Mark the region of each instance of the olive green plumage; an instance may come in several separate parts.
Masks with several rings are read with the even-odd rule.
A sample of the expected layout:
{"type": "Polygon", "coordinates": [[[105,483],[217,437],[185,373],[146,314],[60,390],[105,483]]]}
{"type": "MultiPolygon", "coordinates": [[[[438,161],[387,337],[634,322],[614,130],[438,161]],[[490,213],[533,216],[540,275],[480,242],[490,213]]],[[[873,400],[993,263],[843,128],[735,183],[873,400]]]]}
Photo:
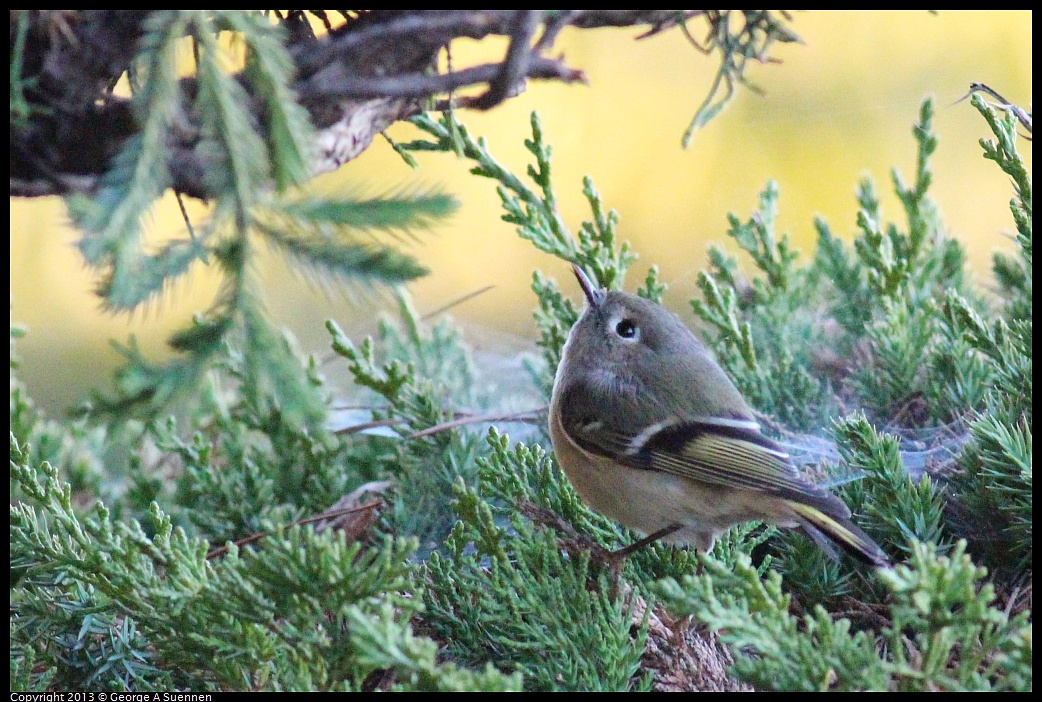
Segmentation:
{"type": "Polygon", "coordinates": [[[582,270],[574,268],[587,299],[587,306],[569,334],[555,380],[550,409],[550,434],[559,463],[580,494],[595,510],[641,532],[709,551],[717,535],[739,522],[755,520],[804,529],[819,546],[835,557],[833,543],[864,561],[879,567],[890,563],[878,545],[850,520],[850,511],[842,501],[801,477],[784,449],[763,434],[741,394],[707,350],[677,316],[655,303],[628,293],[596,289],[582,270]]]}

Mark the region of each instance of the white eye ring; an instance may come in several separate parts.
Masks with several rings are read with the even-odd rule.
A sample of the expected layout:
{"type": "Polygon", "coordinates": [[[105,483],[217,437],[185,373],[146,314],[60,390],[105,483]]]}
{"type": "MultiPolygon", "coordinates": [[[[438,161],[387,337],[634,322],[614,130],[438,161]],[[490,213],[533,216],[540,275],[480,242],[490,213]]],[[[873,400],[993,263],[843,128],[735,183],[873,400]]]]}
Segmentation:
{"type": "Polygon", "coordinates": [[[640,329],[633,320],[627,317],[618,317],[610,320],[610,327],[615,334],[620,338],[629,342],[635,342],[639,340],[640,336],[640,329]]]}

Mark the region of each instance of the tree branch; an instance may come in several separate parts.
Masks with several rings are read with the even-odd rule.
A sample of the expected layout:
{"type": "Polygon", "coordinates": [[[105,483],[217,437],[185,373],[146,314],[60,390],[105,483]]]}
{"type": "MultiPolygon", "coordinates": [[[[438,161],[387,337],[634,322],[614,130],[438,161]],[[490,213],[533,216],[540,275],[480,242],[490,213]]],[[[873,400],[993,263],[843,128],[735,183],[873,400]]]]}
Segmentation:
{"type": "Polygon", "coordinates": [[[515,84],[523,80],[526,75],[531,58],[531,49],[529,44],[542,14],[536,10],[518,10],[515,25],[507,55],[495,80],[490,81],[488,91],[476,101],[476,107],[486,110],[503,101],[515,84]]]}
{"type": "MultiPolygon", "coordinates": [[[[454,106],[488,109],[521,91],[527,78],[584,83],[583,71],[567,66],[562,59],[544,57],[563,27],[570,25],[586,27],[649,25],[655,30],[683,19],[681,11],[384,10],[363,12],[326,34],[315,35],[304,11],[292,11],[279,18],[287,29],[287,48],[296,68],[295,90],[319,132],[313,172],[333,170],[366,150],[376,135],[395,122],[426,110],[431,99],[470,85],[487,84],[485,94],[455,99],[454,106]],[[435,73],[439,53],[457,38],[482,39],[492,35],[511,37],[505,60],[444,73],[435,73]],[[532,40],[541,24],[542,34],[533,46],[532,40]]],[[[130,68],[153,11],[64,11],[16,11],[11,14],[11,42],[21,53],[12,60],[12,116],[10,130],[10,195],[31,197],[93,192],[128,139],[140,130],[130,100],[115,95],[112,90],[130,68]]],[[[205,175],[211,169],[210,150],[197,148],[202,135],[192,110],[184,110],[175,133],[169,134],[171,187],[200,199],[210,195],[205,175]]],[[[196,83],[192,77],[182,79],[183,104],[191,105],[196,83]]],[[[263,124],[258,100],[256,124],[263,124]]],[[[316,15],[331,27],[327,16],[316,15]]]]}
{"type": "MultiPolygon", "coordinates": [[[[504,82],[508,88],[525,78],[557,79],[567,83],[584,82],[585,76],[582,71],[570,68],[559,60],[533,57],[525,62],[525,73],[515,78],[511,70],[507,80],[502,82],[505,64],[485,64],[445,74],[425,75],[417,73],[384,77],[372,77],[325,74],[322,81],[312,81],[303,93],[310,97],[425,97],[480,83],[498,84],[504,82]]],[[[502,91],[502,95],[496,98],[496,103],[501,102],[507,91],[502,91]]],[[[475,103],[475,108],[484,106],[475,103]]]]}

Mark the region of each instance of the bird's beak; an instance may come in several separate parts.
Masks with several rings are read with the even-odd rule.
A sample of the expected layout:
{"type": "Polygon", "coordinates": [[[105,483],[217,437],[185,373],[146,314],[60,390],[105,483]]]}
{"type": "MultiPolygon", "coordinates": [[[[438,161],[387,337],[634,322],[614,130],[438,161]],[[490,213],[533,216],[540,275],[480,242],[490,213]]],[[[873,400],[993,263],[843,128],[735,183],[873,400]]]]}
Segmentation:
{"type": "Polygon", "coordinates": [[[604,291],[597,287],[583,269],[578,265],[573,263],[573,271],[590,305],[594,307],[598,307],[602,304],[604,297],[604,291]]]}

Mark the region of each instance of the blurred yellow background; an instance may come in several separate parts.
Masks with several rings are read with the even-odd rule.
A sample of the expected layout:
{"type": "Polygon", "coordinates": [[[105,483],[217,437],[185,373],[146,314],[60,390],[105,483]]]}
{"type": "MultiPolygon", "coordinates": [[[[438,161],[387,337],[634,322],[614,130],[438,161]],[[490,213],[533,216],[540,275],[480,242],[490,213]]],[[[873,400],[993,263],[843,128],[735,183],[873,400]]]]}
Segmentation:
{"type": "MultiPolygon", "coordinates": [[[[717,59],[701,55],[675,29],[637,42],[638,29],[565,30],[555,46],[571,66],[585,70],[589,86],[533,82],[522,95],[486,113],[461,113],[473,133],[486,136],[493,154],[519,174],[525,173],[530,112],[537,109],[554,152],[554,177],[565,220],[574,231],[589,213],[580,189],[583,175],[591,175],[606,204],[620,212],[620,233],[642,255],[626,284],[631,291],[642,281],[647,266],[657,262],[670,289],[666,303],[690,322],[688,299],[698,294],[695,281],[711,242],[728,246],[726,214],[747,218],[767,180],[777,179],[781,194],[777,233],[787,232],[806,256],[813,252],[815,214],[825,217],[835,234],[851,239],[855,228],[854,187],[864,174],[876,181],[886,219],[904,223],[889,178],[893,166],[910,182],[914,174],[915,144],[910,132],[924,97],[934,96],[940,145],[934,157],[934,196],[952,235],[965,242],[976,279],[990,288],[990,252],[1011,249],[1010,182],[994,164],[983,160],[977,140],[988,135],[985,123],[967,101],[955,104],[973,82],[984,82],[1024,108],[1031,108],[1031,12],[1022,11],[919,12],[797,12],[793,27],[806,44],[776,45],[771,52],[784,63],[753,66],[749,78],[767,92],[761,96],[741,87],[732,105],[696,135],[689,150],[680,149],[681,135],[712,81],[717,59]]],[[[76,251],[62,202],[52,198],[11,201],[11,320],[29,326],[29,337],[19,342],[20,375],[43,408],[58,412],[83,398],[90,387],[106,390],[119,360],[106,341],[136,335],[144,347],[161,358],[165,336],[211,303],[217,279],[199,268],[154,306],[129,317],[106,314],[91,292],[96,281],[76,251]]],[[[419,311],[428,311],[489,284],[495,288],[451,310],[471,344],[508,353],[528,347],[533,339],[531,273],[537,267],[571,287],[565,266],[522,241],[502,220],[494,182],[468,176],[469,165],[445,154],[420,154],[421,169],[410,170],[381,138],[362,157],[314,183],[321,192],[372,195],[433,189],[454,194],[462,203],[453,219],[403,245],[431,270],[431,275],[409,287],[419,311]]],[[[330,295],[290,270],[275,255],[258,266],[272,316],[295,333],[302,351],[324,353],[329,343],[322,321],[332,316],[356,339],[373,329],[373,307],[391,307],[390,297],[356,290],[330,295]]],[[[183,227],[175,201],[168,197],[155,209],[149,237],[162,241],[183,227]]],[[[453,46],[455,67],[502,56],[505,43],[453,46]]],[[[418,137],[416,129],[398,124],[388,134],[399,141],[418,137]]],[[[1030,161],[1031,145],[1019,142],[1030,161]]]]}

